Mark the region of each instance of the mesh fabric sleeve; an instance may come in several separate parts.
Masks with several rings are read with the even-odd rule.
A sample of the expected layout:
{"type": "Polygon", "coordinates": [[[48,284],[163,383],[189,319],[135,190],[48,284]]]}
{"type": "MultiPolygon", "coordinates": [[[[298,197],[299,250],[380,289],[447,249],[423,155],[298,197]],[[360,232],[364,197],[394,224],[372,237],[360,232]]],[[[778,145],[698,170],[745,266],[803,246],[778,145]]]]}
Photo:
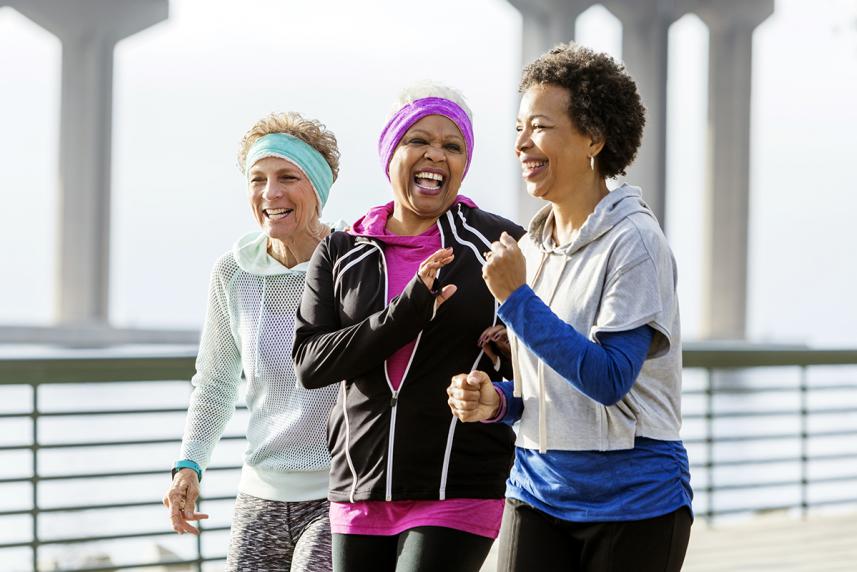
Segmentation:
{"type": "Polygon", "coordinates": [[[233,336],[232,331],[227,291],[229,280],[238,272],[234,262],[228,254],[216,265],[211,277],[207,310],[196,363],[196,372],[192,379],[193,386],[181,449],[181,458],[193,460],[203,468],[207,467],[212,453],[235,409],[242,368],[239,349],[233,336]]]}

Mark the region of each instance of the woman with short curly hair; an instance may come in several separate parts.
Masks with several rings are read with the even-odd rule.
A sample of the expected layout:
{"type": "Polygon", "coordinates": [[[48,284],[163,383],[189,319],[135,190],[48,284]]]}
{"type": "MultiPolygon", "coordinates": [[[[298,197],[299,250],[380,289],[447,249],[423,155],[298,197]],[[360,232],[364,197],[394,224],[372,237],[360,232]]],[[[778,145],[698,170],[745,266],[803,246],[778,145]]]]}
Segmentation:
{"type": "Polygon", "coordinates": [[[457,375],[448,389],[449,405],[461,421],[519,422],[515,463],[508,481],[499,559],[501,570],[679,571],[685,555],[692,518],[688,460],[680,435],[681,344],[674,258],[657,221],[636,187],[624,184],[610,192],[605,180],[624,173],[640,146],[645,111],[632,78],[609,56],[575,45],[560,45],[527,66],[523,73],[515,149],[528,193],[549,203],[531,220],[528,233],[518,241],[506,235],[494,243],[482,277],[501,306],[497,312],[508,327],[515,369],[514,382],[494,382],[481,370],[457,375]]]}
{"type": "Polygon", "coordinates": [[[291,112],[271,114],[254,124],[241,141],[238,166],[244,176],[251,213],[261,229],[244,236],[216,262],[211,278],[206,321],[202,334],[180,458],[174,465],[172,483],[164,499],[175,532],[197,534],[199,530],[188,522],[208,517],[194,511],[204,470],[234,410],[242,374],[247,382],[246,402],[249,413],[246,448],[231,527],[231,539],[225,570],[282,570],[322,572],[331,570],[331,540],[326,497],[330,461],[325,438],[326,419],[337,394],[333,388],[308,391],[298,386],[291,358],[295,317],[303,290],[308,260],[321,240],[332,231],[318,220],[338,173],[339,153],[335,136],[318,121],[291,112]]]}

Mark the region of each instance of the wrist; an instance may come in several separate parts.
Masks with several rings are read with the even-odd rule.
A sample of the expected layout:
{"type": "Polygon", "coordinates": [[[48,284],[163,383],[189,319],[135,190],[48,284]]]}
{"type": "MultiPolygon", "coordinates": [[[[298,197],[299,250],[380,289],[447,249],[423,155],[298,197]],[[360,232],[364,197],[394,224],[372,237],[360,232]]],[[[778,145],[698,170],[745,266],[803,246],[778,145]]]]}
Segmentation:
{"type": "Polygon", "coordinates": [[[202,468],[195,462],[191,460],[187,459],[183,459],[176,462],[171,472],[172,478],[174,478],[177,472],[183,469],[188,469],[193,471],[197,476],[200,483],[202,479],[202,468]]]}
{"type": "Polygon", "coordinates": [[[499,388],[495,384],[494,389],[497,401],[496,405],[489,417],[482,422],[486,423],[494,423],[504,419],[506,412],[506,401],[505,396],[499,388]]]}
{"type": "Polygon", "coordinates": [[[492,412],[489,418],[491,420],[497,420],[500,415],[502,407],[502,405],[498,400],[498,404],[492,412]]]}

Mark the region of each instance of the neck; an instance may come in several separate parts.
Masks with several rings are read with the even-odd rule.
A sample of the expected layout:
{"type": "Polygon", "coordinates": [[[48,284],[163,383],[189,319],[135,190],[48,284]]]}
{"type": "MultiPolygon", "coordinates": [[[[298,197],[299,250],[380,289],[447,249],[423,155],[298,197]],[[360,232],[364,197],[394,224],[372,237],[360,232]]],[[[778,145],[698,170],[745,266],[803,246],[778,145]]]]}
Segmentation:
{"type": "Polygon", "coordinates": [[[386,229],[392,233],[401,236],[416,236],[421,234],[427,230],[436,223],[437,218],[426,218],[418,216],[410,210],[402,207],[397,201],[394,205],[393,213],[387,218],[386,229]]]}
{"type": "Polygon", "coordinates": [[[609,192],[605,179],[598,177],[594,177],[584,182],[575,182],[561,194],[561,198],[556,201],[551,201],[555,224],[553,237],[557,244],[567,244],[570,240],[573,233],[581,227],[597,205],[609,192]]]}
{"type": "Polygon", "coordinates": [[[329,234],[330,230],[317,222],[318,228],[308,229],[285,240],[269,238],[268,241],[267,253],[287,268],[291,268],[310,259],[318,243],[329,234]]]}

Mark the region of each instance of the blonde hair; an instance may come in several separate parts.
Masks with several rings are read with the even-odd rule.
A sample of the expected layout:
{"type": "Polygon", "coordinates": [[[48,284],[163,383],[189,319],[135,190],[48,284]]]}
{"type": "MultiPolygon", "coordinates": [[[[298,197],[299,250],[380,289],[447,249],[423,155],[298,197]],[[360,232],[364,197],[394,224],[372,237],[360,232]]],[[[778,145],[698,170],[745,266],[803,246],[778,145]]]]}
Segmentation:
{"type": "Polygon", "coordinates": [[[241,172],[245,174],[245,164],[248,153],[251,147],[259,138],[272,133],[283,133],[297,137],[317,150],[324,158],[330,167],[335,181],[338,176],[340,155],[335,135],[327,129],[325,125],[314,119],[307,119],[296,112],[272,113],[256,122],[245,134],[242,139],[238,155],[238,165],[241,172]]]}

